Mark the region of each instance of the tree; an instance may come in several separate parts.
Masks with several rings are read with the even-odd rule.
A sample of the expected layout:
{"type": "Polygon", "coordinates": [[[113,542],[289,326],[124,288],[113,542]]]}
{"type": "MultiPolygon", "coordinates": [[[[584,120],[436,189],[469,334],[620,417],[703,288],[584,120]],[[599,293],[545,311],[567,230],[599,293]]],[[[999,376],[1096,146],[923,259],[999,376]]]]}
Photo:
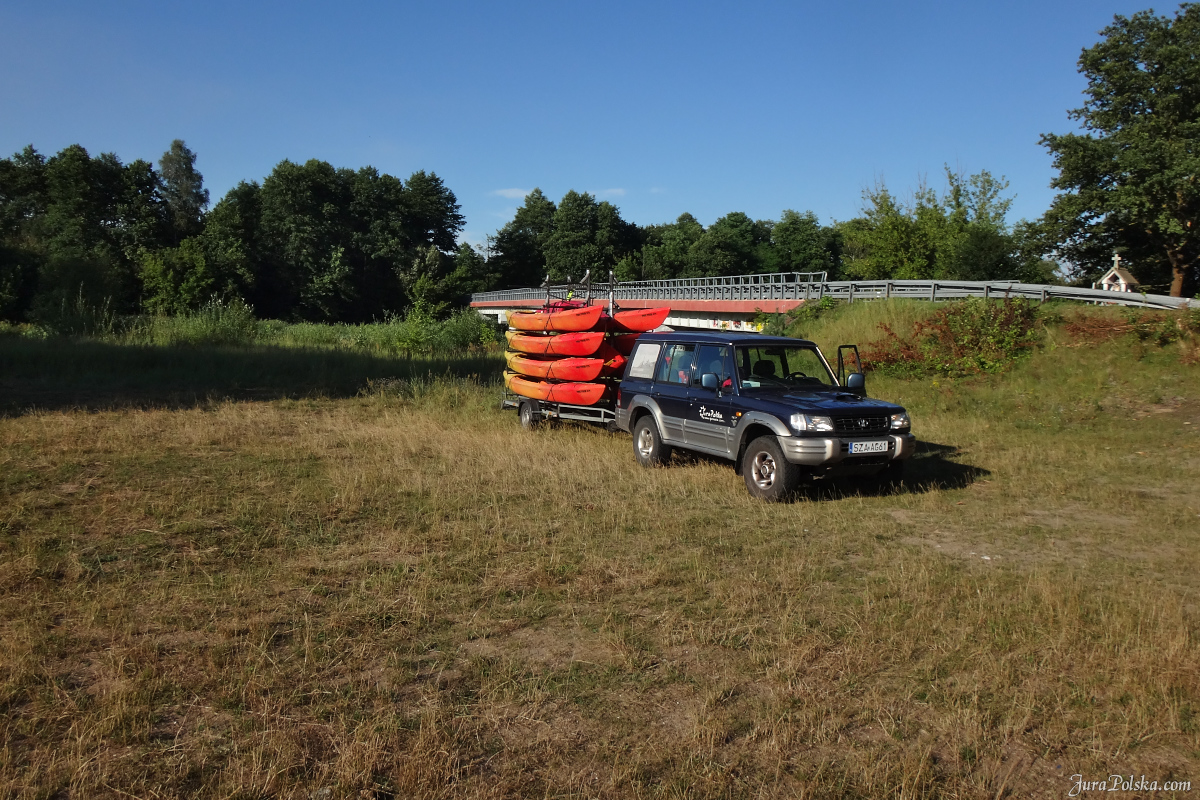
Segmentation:
{"type": "Polygon", "coordinates": [[[772,227],[772,239],[776,252],[776,268],[782,271],[809,272],[827,272],[831,277],[836,275],[837,255],[836,239],[832,234],[832,230],[821,226],[815,214],[811,210],[801,214],[789,209],[784,211],[779,222],[772,227]]]}
{"type": "Polygon", "coordinates": [[[770,270],[773,265],[764,262],[764,249],[769,247],[771,236],[771,224],[760,221],[755,221],[743,212],[732,212],[715,221],[689,249],[688,265],[682,277],[702,277],[749,274],[770,270]]]}
{"type": "Polygon", "coordinates": [[[599,266],[602,257],[601,249],[596,240],[599,223],[599,207],[593,195],[569,190],[558,205],[553,217],[553,231],[547,238],[543,248],[548,273],[552,282],[561,282],[569,278],[578,279],[582,278],[586,270],[599,266]]]}
{"type": "Polygon", "coordinates": [[[966,177],[946,169],[947,190],[941,195],[927,186],[918,187],[910,204],[903,204],[882,184],[864,192],[864,217],[840,225],[845,271],[851,276],[869,279],[927,280],[932,279],[962,280],[1045,279],[1047,267],[1028,246],[1027,226],[1021,225],[1015,233],[1004,222],[1011,200],[1003,196],[1008,182],[985,171],[966,177]]]}
{"type": "Polygon", "coordinates": [[[554,228],[554,217],[557,207],[536,187],[526,196],[522,205],[516,212],[513,219],[497,232],[489,261],[489,268],[498,274],[501,287],[510,288],[540,285],[546,273],[545,245],[554,228]]]}
{"type": "Polygon", "coordinates": [[[404,185],[402,210],[408,231],[411,246],[415,248],[434,246],[443,253],[453,253],[457,247],[456,238],[465,222],[454,194],[435,173],[427,173],[422,170],[412,174],[404,185]]]}
{"type": "Polygon", "coordinates": [[[1046,241],[1090,278],[1107,267],[1114,251],[1123,253],[1143,284],[1169,280],[1171,296],[1189,296],[1196,290],[1200,257],[1200,60],[1200,4],[1184,3],[1172,19],[1145,11],[1128,18],[1118,15],[1102,33],[1104,40],[1082,52],[1078,69],[1088,79],[1085,104],[1069,114],[1081,123],[1085,133],[1041,136],[1059,173],[1051,185],[1065,191],[1057,196],[1041,222],[1046,241]]]}
{"type": "Polygon", "coordinates": [[[617,266],[616,277],[620,280],[654,280],[673,279],[687,270],[689,249],[703,236],[704,228],[692,214],[685,212],[674,223],[650,226],[641,232],[645,242],[639,253],[625,259],[617,266]]]}
{"type": "Polygon", "coordinates": [[[196,156],[181,139],[175,139],[159,161],[163,195],[170,212],[171,223],[176,237],[176,244],[184,238],[199,233],[202,228],[202,215],[209,202],[209,191],[203,187],[203,176],[195,167],[196,156]]]}

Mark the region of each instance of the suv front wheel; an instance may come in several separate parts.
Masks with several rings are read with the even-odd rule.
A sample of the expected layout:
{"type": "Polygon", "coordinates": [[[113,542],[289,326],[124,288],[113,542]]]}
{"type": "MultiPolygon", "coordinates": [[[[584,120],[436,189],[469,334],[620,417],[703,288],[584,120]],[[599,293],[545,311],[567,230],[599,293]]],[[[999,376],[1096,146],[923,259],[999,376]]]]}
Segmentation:
{"type": "Polygon", "coordinates": [[[648,414],[637,421],[632,432],[635,457],[638,463],[645,467],[661,466],[670,460],[672,450],[670,446],[663,443],[656,426],[653,417],[648,414]]]}
{"type": "Polygon", "coordinates": [[[748,490],[754,497],[772,502],[784,499],[795,491],[800,481],[800,467],[786,460],[778,443],[773,436],[761,436],[752,441],[744,452],[742,463],[742,472],[748,490]]]}

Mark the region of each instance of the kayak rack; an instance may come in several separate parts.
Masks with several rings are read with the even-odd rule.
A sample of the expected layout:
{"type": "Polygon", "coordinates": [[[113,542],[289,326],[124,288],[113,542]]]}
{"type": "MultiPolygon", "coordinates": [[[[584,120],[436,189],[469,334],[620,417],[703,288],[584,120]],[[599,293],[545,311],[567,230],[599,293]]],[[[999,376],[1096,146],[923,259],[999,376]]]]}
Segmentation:
{"type": "Polygon", "coordinates": [[[583,406],[543,401],[520,396],[505,389],[501,408],[520,408],[521,404],[527,402],[532,404],[535,411],[543,420],[566,420],[610,425],[615,423],[616,416],[613,408],[603,405],[583,406]]]}

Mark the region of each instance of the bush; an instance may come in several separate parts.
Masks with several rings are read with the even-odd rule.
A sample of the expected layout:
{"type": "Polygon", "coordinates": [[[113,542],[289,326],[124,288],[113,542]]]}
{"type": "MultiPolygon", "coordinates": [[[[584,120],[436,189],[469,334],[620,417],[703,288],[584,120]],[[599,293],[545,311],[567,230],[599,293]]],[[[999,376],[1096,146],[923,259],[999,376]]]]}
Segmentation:
{"type": "Polygon", "coordinates": [[[864,367],[904,374],[932,374],[955,375],[1002,371],[1037,344],[1040,338],[1037,322],[1037,306],[1022,298],[1009,298],[999,301],[972,298],[949,304],[926,319],[916,322],[909,336],[902,338],[888,324],[879,324],[886,336],[867,345],[864,354],[864,367]]]}
{"type": "Polygon", "coordinates": [[[257,338],[258,323],[254,316],[252,308],[239,299],[228,301],[213,299],[196,311],[172,316],[143,317],[129,337],[141,343],[166,346],[181,345],[251,345],[257,338]]]}

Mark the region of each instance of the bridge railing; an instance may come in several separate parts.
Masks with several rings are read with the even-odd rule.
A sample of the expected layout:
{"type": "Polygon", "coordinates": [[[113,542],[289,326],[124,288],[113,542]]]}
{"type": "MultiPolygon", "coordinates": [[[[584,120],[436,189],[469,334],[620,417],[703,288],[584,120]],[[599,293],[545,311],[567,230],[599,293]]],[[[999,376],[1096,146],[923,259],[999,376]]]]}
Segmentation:
{"type": "MultiPolygon", "coordinates": [[[[940,301],[970,297],[998,298],[1022,297],[1043,302],[1050,300],[1071,300],[1089,303],[1164,309],[1187,307],[1189,300],[1159,295],[1003,281],[932,281],[910,280],[856,281],[827,281],[825,273],[770,273],[765,274],[618,283],[613,292],[616,300],[693,301],[747,301],[751,302],[815,300],[826,296],[847,301],[892,298],[904,298],[940,301]]],[[[472,303],[525,303],[546,299],[548,289],[543,287],[502,290],[472,294],[472,303]]],[[[550,293],[563,297],[571,286],[549,286],[550,293]]],[[[607,290],[593,286],[593,300],[607,297],[607,290]]]]}

